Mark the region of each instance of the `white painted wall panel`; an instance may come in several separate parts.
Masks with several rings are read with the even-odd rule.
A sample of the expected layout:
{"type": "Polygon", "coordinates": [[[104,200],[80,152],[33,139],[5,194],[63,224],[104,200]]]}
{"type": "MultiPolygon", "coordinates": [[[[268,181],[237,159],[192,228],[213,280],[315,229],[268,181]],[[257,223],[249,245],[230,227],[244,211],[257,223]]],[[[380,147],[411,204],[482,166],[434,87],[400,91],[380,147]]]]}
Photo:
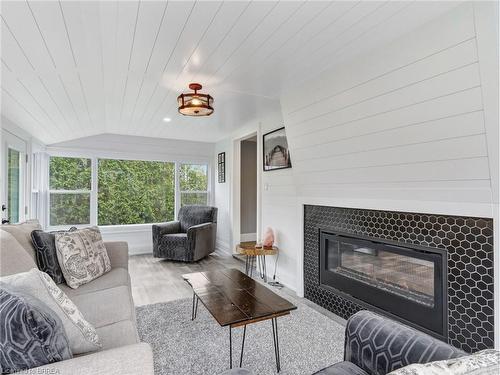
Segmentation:
{"type": "MultiPolygon", "coordinates": [[[[334,131],[329,128],[318,131],[313,131],[296,138],[294,150],[311,145],[326,143],[330,141],[355,137],[361,135],[384,130],[415,125],[417,126],[430,121],[435,121],[445,118],[477,111],[482,114],[482,107],[481,90],[477,87],[437,98],[432,98],[428,100],[392,111],[367,116],[363,118],[336,125],[334,131]]],[[[294,135],[294,128],[286,128],[290,135],[294,135]]]]}
{"type": "Polygon", "coordinates": [[[460,202],[491,202],[490,173],[486,132],[484,122],[481,80],[472,5],[468,3],[421,28],[347,66],[324,72],[320,76],[282,96],[282,108],[291,150],[295,185],[300,196],[331,197],[372,197],[376,199],[417,199],[433,201],[456,199],[460,202]],[[400,185],[418,183],[418,193],[414,187],[400,185]],[[447,197],[447,189],[454,190],[447,197]]]}

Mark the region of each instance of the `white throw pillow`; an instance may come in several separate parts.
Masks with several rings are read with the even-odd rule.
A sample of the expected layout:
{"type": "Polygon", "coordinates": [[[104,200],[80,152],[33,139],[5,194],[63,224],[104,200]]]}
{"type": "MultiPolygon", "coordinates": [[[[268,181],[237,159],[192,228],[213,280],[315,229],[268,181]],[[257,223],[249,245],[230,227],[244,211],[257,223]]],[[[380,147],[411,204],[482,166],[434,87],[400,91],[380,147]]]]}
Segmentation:
{"type": "Polygon", "coordinates": [[[471,355],[447,360],[431,362],[426,364],[413,364],[389,373],[388,375],[496,375],[500,374],[500,351],[492,349],[487,349],[471,355]]]}
{"type": "Polygon", "coordinates": [[[80,354],[98,350],[102,348],[99,338],[95,329],[83,316],[76,306],[46,273],[42,272],[34,268],[27,272],[20,273],[0,278],[0,282],[4,283],[17,291],[24,293],[40,300],[56,313],[62,322],[64,328],[73,354],[80,354]]]}
{"type": "Polygon", "coordinates": [[[110,261],[98,227],[90,227],[69,232],[55,233],[55,243],[58,261],[67,284],[69,286],[74,289],[93,280],[110,271],[111,267],[110,261]]]}

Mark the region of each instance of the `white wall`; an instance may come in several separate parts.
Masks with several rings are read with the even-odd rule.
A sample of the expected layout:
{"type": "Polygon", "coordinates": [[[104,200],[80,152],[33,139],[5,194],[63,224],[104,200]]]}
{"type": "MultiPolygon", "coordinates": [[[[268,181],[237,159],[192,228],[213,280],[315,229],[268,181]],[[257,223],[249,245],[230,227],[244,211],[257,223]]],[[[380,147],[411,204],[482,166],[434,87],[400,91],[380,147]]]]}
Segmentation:
{"type": "MultiPolygon", "coordinates": [[[[214,143],[194,142],[178,140],[109,134],[100,135],[87,137],[51,145],[47,147],[47,152],[51,154],[58,154],[79,156],[115,158],[145,160],[174,161],[200,162],[209,164],[210,170],[209,174],[210,180],[209,187],[211,205],[214,201],[213,168],[214,143]]],[[[151,224],[140,224],[136,225],[112,226],[100,226],[104,241],[127,241],[129,245],[129,254],[152,253],[152,239],[151,224]]]]}
{"type": "MultiPolygon", "coordinates": [[[[322,72],[320,76],[283,95],[281,101],[293,166],[293,183],[297,190],[299,219],[296,229],[302,233],[302,204],[309,204],[492,217],[495,223],[495,253],[499,253],[499,213],[498,52],[498,2],[472,2],[463,4],[437,19],[383,47],[342,66],[322,72]]],[[[500,256],[496,256],[496,346],[500,345],[500,256]]],[[[302,274],[302,246],[296,247],[298,274],[302,274]]],[[[302,285],[299,281],[297,292],[302,295],[302,285]]]]}
{"type": "Polygon", "coordinates": [[[5,152],[4,148],[5,144],[2,138],[3,131],[4,132],[20,139],[26,144],[26,152],[28,156],[28,159],[24,169],[23,168],[24,174],[23,178],[24,184],[24,203],[27,208],[27,212],[24,218],[29,219],[36,217],[37,208],[32,200],[32,175],[31,171],[33,167],[33,161],[32,156],[34,152],[40,152],[45,149],[45,145],[39,140],[21,128],[20,126],[9,119],[2,114],[0,117],[0,127],[2,131],[0,133],[0,198],[4,195],[3,189],[5,189],[5,181],[2,180],[3,174],[5,152]]]}
{"type": "MultiPolygon", "coordinates": [[[[294,160],[292,153],[291,158],[292,168],[263,172],[262,173],[261,193],[262,197],[261,205],[262,209],[262,229],[269,226],[274,229],[276,238],[276,244],[279,248],[279,255],[277,267],[277,279],[284,284],[292,289],[296,289],[298,285],[297,282],[300,276],[297,272],[298,253],[300,252],[301,234],[297,229],[297,225],[301,220],[297,210],[297,199],[296,188],[293,177],[294,173],[294,160]]],[[[261,135],[283,126],[283,118],[281,112],[277,112],[261,120],[261,135]]],[[[269,273],[274,270],[274,264],[275,260],[268,256],[267,267],[269,273]]],[[[262,137],[259,140],[262,147],[262,137]]]]}
{"type": "Polygon", "coordinates": [[[48,145],[47,149],[53,152],[59,151],[76,153],[83,152],[108,157],[125,158],[129,159],[133,158],[155,160],[182,160],[195,162],[208,160],[213,164],[212,158],[214,150],[214,143],[187,141],[170,139],[133,136],[112,134],[101,134],[99,135],[86,137],[64,142],[48,145]]]}
{"type": "Polygon", "coordinates": [[[215,196],[214,204],[218,209],[218,218],[217,233],[216,246],[218,250],[231,255],[232,242],[232,238],[231,205],[231,192],[232,174],[231,172],[233,163],[232,150],[232,143],[229,138],[215,144],[215,160],[219,152],[226,152],[225,158],[226,162],[225,170],[226,176],[226,183],[218,183],[217,177],[215,179],[214,192],[215,196]]]}
{"type": "MultiPolygon", "coordinates": [[[[297,209],[297,200],[294,182],[292,177],[293,169],[285,169],[266,172],[262,172],[262,135],[270,131],[283,127],[283,119],[280,109],[279,102],[277,102],[274,111],[257,116],[254,121],[244,124],[239,132],[216,144],[216,153],[226,151],[226,172],[227,180],[225,184],[215,184],[215,203],[219,208],[219,220],[229,220],[223,225],[218,224],[218,244],[221,250],[231,250],[239,240],[236,236],[240,229],[235,227],[233,202],[239,202],[239,198],[234,196],[238,192],[233,192],[232,185],[234,179],[239,179],[239,164],[238,151],[236,146],[241,138],[252,133],[257,133],[257,177],[259,188],[257,200],[260,204],[257,232],[261,234],[268,225],[274,229],[276,237],[276,245],[280,248],[280,253],[277,266],[277,279],[292,289],[296,289],[298,277],[296,265],[300,239],[300,235],[297,231],[297,224],[300,220],[297,209]]],[[[273,275],[276,257],[267,257],[267,266],[269,277],[273,275]]]]}

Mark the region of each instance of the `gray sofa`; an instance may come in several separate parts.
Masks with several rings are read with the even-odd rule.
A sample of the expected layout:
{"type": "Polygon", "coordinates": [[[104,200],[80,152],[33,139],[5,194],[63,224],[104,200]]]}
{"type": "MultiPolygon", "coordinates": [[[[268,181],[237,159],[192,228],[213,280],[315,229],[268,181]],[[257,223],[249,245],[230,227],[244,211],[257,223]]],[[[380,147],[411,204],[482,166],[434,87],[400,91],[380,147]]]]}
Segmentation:
{"type": "Polygon", "coordinates": [[[345,334],[344,361],[333,365],[318,372],[314,375],[385,375],[400,368],[416,363],[425,363],[455,358],[467,355],[468,354],[435,338],[397,322],[368,311],[361,311],[351,316],[347,323],[345,334]]]}
{"type": "MultiPolygon", "coordinates": [[[[153,360],[151,347],[146,343],[141,343],[138,336],[136,324],[135,309],[132,297],[130,279],[128,271],[128,246],[126,242],[105,242],[112,267],[111,271],[87,284],[83,285],[76,289],[72,289],[63,283],[58,285],[78,307],[84,316],[96,329],[103,347],[100,351],[76,357],[72,359],[36,368],[37,373],[78,374],[153,374],[153,360]]],[[[34,228],[32,223],[9,226],[2,226],[0,230],[0,276],[6,276],[36,268],[35,253],[31,243],[30,234],[34,228]]]]}
{"type": "Polygon", "coordinates": [[[208,206],[190,205],[180,208],[178,216],[178,220],[152,226],[153,248],[153,253],[154,257],[187,262],[192,262],[200,260],[215,251],[215,247],[217,227],[217,208],[208,206]]]}

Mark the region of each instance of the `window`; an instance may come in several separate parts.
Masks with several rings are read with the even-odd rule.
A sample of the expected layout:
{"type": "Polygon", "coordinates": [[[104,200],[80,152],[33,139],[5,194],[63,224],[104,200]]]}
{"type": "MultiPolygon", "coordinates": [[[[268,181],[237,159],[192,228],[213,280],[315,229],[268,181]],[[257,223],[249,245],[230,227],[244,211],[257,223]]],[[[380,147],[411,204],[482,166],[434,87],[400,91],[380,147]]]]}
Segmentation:
{"type": "MultiPolygon", "coordinates": [[[[122,225],[159,223],[174,220],[179,208],[186,205],[207,205],[209,197],[208,164],[158,161],[50,156],[48,166],[48,200],[43,202],[43,209],[48,211],[48,227],[68,227],[74,225],[122,225]]],[[[33,202],[38,198],[38,190],[33,187],[33,202]]]]}
{"type": "Polygon", "coordinates": [[[49,165],[49,225],[52,226],[90,224],[90,204],[91,182],[91,159],[83,158],[55,157],[51,157],[49,165]]]}
{"type": "Polygon", "coordinates": [[[181,164],[179,171],[179,179],[180,201],[181,207],[187,205],[206,205],[208,201],[208,165],[190,164],[181,164]]]}
{"type": "Polygon", "coordinates": [[[175,163],[167,162],[147,161],[98,159],[98,225],[109,225],[140,224],[170,221],[174,219],[175,211],[175,163]]]}

